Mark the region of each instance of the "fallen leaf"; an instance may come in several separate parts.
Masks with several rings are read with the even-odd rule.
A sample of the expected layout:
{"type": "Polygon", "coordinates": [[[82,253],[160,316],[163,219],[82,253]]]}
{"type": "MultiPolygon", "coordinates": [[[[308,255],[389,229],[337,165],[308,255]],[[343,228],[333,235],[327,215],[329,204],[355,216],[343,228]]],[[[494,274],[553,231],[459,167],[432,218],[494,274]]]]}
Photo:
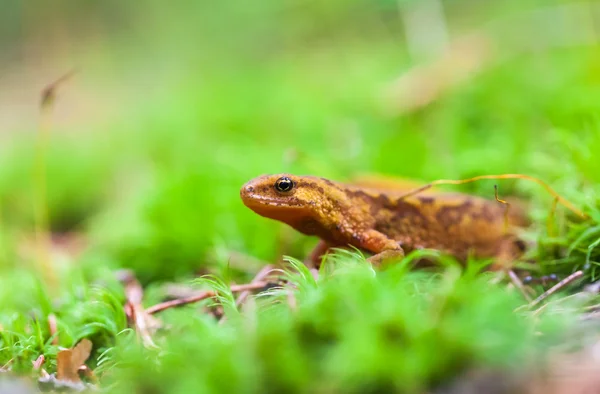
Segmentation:
{"type": "Polygon", "coordinates": [[[68,381],[76,383],[81,381],[78,372],[79,369],[89,357],[92,347],[92,343],[90,340],[83,338],[76,346],[71,349],[67,349],[59,351],[57,357],[57,379],[61,381],[68,381]]]}

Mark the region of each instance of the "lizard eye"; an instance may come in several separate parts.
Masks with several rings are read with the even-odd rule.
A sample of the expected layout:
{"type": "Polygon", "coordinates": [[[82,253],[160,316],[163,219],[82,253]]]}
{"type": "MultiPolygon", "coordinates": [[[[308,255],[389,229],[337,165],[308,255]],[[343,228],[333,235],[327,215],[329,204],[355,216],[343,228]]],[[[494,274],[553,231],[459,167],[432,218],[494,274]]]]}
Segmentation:
{"type": "Polygon", "coordinates": [[[294,185],[293,181],[290,178],[286,177],[280,177],[275,183],[275,188],[278,192],[282,192],[283,193],[291,191],[293,189],[294,185]]]}

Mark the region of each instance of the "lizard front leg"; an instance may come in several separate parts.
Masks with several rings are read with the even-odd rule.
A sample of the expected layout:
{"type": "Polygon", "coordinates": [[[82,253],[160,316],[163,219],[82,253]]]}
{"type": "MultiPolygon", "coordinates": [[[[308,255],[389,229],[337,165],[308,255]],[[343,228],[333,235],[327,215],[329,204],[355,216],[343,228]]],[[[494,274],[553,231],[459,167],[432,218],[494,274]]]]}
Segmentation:
{"type": "MultiPolygon", "coordinates": [[[[353,244],[357,247],[368,251],[374,254],[366,260],[378,268],[383,263],[389,262],[393,260],[397,260],[404,257],[404,251],[398,242],[391,239],[379,231],[373,230],[368,230],[361,236],[355,237],[353,244]]],[[[322,240],[321,239],[304,262],[310,268],[318,268],[322,261],[322,259],[334,246],[322,240]]]]}
{"type": "Polygon", "coordinates": [[[321,264],[323,256],[325,256],[328,252],[332,245],[320,239],[318,243],[306,259],[305,264],[310,268],[319,268],[321,264]]]}
{"type": "Polygon", "coordinates": [[[378,268],[384,263],[398,260],[404,257],[404,251],[401,246],[400,243],[388,237],[384,234],[378,231],[371,229],[366,232],[360,240],[360,247],[375,254],[366,260],[378,268]]]}
{"type": "Polygon", "coordinates": [[[333,248],[344,249],[349,249],[348,245],[345,246],[341,244],[333,244],[320,240],[318,244],[314,248],[304,262],[309,268],[316,268],[318,269],[321,265],[323,259],[333,248]]]}

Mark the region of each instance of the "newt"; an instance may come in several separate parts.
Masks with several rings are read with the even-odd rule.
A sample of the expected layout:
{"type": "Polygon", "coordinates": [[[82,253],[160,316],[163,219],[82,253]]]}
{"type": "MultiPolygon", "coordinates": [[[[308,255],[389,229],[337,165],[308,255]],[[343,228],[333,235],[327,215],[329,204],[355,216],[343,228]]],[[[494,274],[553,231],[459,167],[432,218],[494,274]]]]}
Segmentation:
{"type": "Polygon", "coordinates": [[[391,259],[400,258],[410,251],[418,249],[434,249],[453,256],[460,261],[465,261],[468,257],[500,259],[508,257],[515,258],[524,252],[525,244],[516,237],[514,229],[527,225],[527,219],[524,212],[511,205],[508,214],[508,228],[505,220],[506,206],[497,201],[460,193],[428,193],[405,196],[398,190],[387,188],[380,189],[336,182],[313,176],[299,176],[288,174],[263,175],[249,181],[241,188],[240,195],[244,204],[259,215],[285,223],[303,234],[318,237],[320,241],[311,254],[310,261],[317,266],[329,249],[352,246],[373,255],[367,260],[376,265],[391,259]]]}

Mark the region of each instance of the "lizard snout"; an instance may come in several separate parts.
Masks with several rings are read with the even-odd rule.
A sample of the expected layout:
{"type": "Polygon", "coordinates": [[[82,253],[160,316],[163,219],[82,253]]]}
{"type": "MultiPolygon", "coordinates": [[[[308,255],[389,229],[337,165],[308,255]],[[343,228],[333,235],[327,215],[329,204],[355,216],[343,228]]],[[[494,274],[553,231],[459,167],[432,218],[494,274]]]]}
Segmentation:
{"type": "Polygon", "coordinates": [[[240,196],[242,200],[246,200],[252,198],[254,195],[255,191],[255,187],[251,184],[246,184],[241,188],[240,192],[240,196]]]}

